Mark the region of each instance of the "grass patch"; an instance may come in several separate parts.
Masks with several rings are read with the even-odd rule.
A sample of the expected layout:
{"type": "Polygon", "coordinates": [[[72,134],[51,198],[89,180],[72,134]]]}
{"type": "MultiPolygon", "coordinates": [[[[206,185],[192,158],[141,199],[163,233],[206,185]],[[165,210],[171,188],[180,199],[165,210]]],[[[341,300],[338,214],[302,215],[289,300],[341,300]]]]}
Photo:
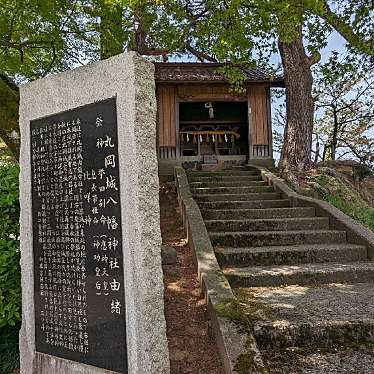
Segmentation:
{"type": "Polygon", "coordinates": [[[362,199],[358,192],[347,183],[337,177],[320,172],[319,174],[308,176],[305,186],[300,191],[303,195],[323,200],[328,202],[346,214],[359,222],[374,232],[374,208],[369,206],[367,202],[362,199]]]}

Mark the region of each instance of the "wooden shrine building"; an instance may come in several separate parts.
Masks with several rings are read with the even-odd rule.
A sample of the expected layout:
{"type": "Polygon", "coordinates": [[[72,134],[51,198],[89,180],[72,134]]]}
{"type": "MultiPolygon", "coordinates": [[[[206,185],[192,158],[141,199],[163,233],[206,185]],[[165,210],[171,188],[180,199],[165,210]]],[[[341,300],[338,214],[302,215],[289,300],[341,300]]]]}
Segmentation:
{"type": "Polygon", "coordinates": [[[178,164],[190,169],[199,169],[209,164],[209,168],[222,168],[249,163],[271,166],[273,163],[270,87],[283,87],[283,79],[278,77],[271,80],[263,71],[256,69],[242,69],[246,77],[245,86],[247,91],[241,95],[231,93],[229,81],[225,76],[216,70],[223,64],[207,63],[155,63],[156,94],[158,107],[157,130],[157,144],[160,174],[172,174],[173,167],[178,164]]]}

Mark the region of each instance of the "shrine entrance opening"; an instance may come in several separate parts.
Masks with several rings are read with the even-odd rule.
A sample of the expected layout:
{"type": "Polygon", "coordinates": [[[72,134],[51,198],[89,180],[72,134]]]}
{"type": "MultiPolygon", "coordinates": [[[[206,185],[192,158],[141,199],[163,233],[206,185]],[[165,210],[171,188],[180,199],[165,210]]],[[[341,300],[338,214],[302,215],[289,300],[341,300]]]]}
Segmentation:
{"type": "Polygon", "coordinates": [[[179,129],[180,151],[181,159],[185,161],[203,161],[207,158],[211,157],[220,160],[243,161],[247,160],[249,148],[248,143],[248,106],[247,102],[211,101],[197,101],[195,102],[179,102],[179,129]]]}

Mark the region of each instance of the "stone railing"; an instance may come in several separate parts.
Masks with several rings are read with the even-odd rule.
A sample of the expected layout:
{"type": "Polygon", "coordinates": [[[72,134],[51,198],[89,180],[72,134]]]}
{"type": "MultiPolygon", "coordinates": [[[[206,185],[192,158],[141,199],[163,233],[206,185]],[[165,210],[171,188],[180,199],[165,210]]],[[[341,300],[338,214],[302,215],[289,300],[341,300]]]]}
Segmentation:
{"type": "Polygon", "coordinates": [[[194,251],[198,272],[199,281],[206,300],[211,326],[215,336],[220,356],[222,360],[226,374],[266,373],[254,336],[241,323],[242,314],[235,310],[236,299],[226,278],[222,272],[216,259],[214,251],[199,208],[191,194],[185,170],[181,167],[177,166],[174,171],[180,209],[189,244],[194,251]]]}

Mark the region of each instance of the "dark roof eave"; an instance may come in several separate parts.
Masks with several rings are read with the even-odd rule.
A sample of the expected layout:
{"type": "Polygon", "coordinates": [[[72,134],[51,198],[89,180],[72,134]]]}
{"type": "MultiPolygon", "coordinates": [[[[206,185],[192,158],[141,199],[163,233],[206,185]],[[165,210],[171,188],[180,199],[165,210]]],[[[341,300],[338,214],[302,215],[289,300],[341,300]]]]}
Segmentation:
{"type": "Polygon", "coordinates": [[[281,80],[270,81],[271,88],[272,87],[285,88],[285,83],[283,79],[279,79],[281,80]]]}
{"type": "MultiPolygon", "coordinates": [[[[167,80],[162,80],[156,79],[156,84],[203,84],[201,83],[208,84],[231,84],[226,80],[171,80],[173,79],[167,80]]],[[[248,80],[244,83],[247,84],[253,84],[266,83],[270,85],[272,87],[279,87],[284,88],[285,86],[284,81],[281,79],[277,80],[248,80]]]]}
{"type": "MultiPolygon", "coordinates": [[[[168,63],[154,62],[156,83],[179,84],[194,84],[198,83],[203,84],[212,84],[216,83],[223,84],[229,84],[229,80],[222,74],[216,71],[216,68],[228,65],[224,63],[208,63],[186,62],[178,62],[168,63]]],[[[258,83],[266,83],[273,87],[281,86],[284,84],[283,77],[269,74],[262,70],[257,68],[243,68],[243,73],[246,75],[245,84],[258,83]]]]}

